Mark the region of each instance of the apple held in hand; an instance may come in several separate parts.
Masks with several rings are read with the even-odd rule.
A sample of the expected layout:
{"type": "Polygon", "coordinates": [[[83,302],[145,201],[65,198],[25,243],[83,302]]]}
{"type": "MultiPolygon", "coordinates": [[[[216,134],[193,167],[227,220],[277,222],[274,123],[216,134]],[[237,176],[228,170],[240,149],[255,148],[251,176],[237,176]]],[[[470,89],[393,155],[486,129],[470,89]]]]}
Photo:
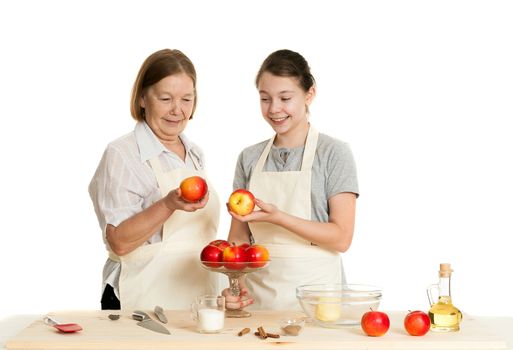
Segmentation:
{"type": "Polygon", "coordinates": [[[361,326],[364,332],[369,336],[373,336],[375,337],[384,335],[388,330],[390,326],[390,321],[388,316],[386,313],[378,311],[372,311],[372,310],[365,313],[362,317],[361,322],[361,326]]]}
{"type": "Polygon", "coordinates": [[[240,270],[246,267],[247,258],[245,249],[242,247],[234,244],[227,247],[223,250],[223,264],[226,269],[233,270],[240,270]]]}
{"type": "Polygon", "coordinates": [[[265,266],[265,265],[269,259],[269,254],[268,249],[261,245],[250,245],[246,250],[247,259],[249,267],[254,268],[259,268],[265,266]]]}
{"type": "Polygon", "coordinates": [[[229,198],[228,203],[229,210],[241,216],[244,216],[252,212],[255,206],[255,199],[254,195],[250,192],[244,189],[237,189],[231,194],[229,198]]]}
{"type": "Polygon", "coordinates": [[[202,251],[200,255],[200,258],[202,262],[205,266],[213,267],[214,268],[218,268],[222,266],[223,253],[223,249],[215,245],[208,244],[210,245],[205,246],[202,251]]]}
{"type": "Polygon", "coordinates": [[[193,176],[185,179],[180,183],[181,196],[185,201],[192,202],[196,202],[202,199],[206,195],[208,188],[206,181],[202,177],[198,176],[193,176]]]}
{"type": "Polygon", "coordinates": [[[417,310],[418,311],[412,311],[407,314],[404,320],[404,325],[405,329],[410,335],[415,336],[423,336],[429,331],[430,327],[430,321],[429,317],[425,312],[417,310]]]}

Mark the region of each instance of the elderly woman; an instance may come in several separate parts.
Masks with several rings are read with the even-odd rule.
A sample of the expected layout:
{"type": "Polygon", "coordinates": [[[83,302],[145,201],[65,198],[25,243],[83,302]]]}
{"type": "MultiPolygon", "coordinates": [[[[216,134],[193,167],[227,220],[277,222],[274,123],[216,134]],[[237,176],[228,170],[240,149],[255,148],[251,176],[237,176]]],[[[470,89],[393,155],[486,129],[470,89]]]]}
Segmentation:
{"type": "Polygon", "coordinates": [[[103,292],[101,302],[102,309],[152,309],[156,304],[166,308],[188,308],[196,296],[216,291],[215,278],[197,263],[201,248],[215,238],[219,217],[219,201],[211,185],[206,196],[197,202],[188,202],[182,198],[179,186],[183,179],[196,175],[206,178],[204,171],[204,159],[202,151],[185,136],[183,132],[194,113],[196,105],[196,74],[194,66],[187,56],[178,50],[163,49],[149,56],[141,66],[133,87],[131,99],[131,115],[137,122],[134,131],[110,143],[107,147],[89,186],[89,191],[109,255],[103,271],[103,292]]]}

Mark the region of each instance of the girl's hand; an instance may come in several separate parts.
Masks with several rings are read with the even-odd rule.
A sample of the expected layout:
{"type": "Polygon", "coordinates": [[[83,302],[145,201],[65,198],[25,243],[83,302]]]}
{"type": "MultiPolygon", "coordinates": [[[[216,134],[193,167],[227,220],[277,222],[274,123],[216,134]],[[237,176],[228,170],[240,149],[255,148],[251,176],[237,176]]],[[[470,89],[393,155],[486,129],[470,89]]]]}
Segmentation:
{"type": "Polygon", "coordinates": [[[282,212],[278,208],[272,204],[266,203],[258,199],[255,199],[255,204],[261,209],[253,212],[245,216],[241,216],[229,210],[230,215],[235,219],[242,222],[263,222],[276,223],[278,219],[282,212]]]}
{"type": "Polygon", "coordinates": [[[227,288],[222,291],[222,295],[225,296],[226,305],[226,309],[236,310],[241,309],[250,305],[253,304],[254,300],[249,294],[248,290],[245,287],[241,288],[240,296],[234,296],[231,292],[230,288],[227,288]]]}
{"type": "Polygon", "coordinates": [[[173,190],[168,193],[164,199],[164,203],[168,209],[172,211],[177,210],[181,210],[189,212],[193,212],[204,207],[207,203],[209,198],[209,193],[206,194],[200,201],[196,202],[188,202],[184,200],[181,196],[181,192],[180,188],[176,188],[178,189],[173,190]]]}

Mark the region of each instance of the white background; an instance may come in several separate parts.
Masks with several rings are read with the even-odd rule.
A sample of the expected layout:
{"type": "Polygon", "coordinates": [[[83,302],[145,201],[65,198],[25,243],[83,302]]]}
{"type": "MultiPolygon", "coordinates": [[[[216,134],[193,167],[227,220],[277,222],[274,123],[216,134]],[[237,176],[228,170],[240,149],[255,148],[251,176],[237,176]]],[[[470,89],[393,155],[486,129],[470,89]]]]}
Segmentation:
{"type": "MultiPolygon", "coordinates": [[[[37,1],[28,1],[2,1],[0,8],[0,88],[1,114],[0,138],[1,166],[0,320],[11,315],[73,309],[99,309],[102,268],[106,255],[87,187],[107,143],[133,129],[134,123],[129,114],[130,89],[141,64],[150,53],[163,48],[180,48],[197,65],[199,98],[197,112],[186,133],[205,150],[209,175],[222,199],[229,196],[236,159],[242,148],[271,137],[272,131],[260,115],[254,77],[263,59],[275,49],[290,48],[307,57],[318,84],[318,95],[311,108],[311,120],[318,130],[350,143],[357,163],[361,195],[357,203],[357,221],[353,244],[344,257],[349,282],[383,286],[382,310],[428,309],[425,286],[436,281],[439,262],[453,263],[453,302],[467,314],[513,316],[511,258],[513,180],[511,121],[513,114],[513,5],[506,1],[361,1],[349,2],[275,1],[37,1]]],[[[218,237],[227,236],[229,215],[222,212],[218,237]]]]}

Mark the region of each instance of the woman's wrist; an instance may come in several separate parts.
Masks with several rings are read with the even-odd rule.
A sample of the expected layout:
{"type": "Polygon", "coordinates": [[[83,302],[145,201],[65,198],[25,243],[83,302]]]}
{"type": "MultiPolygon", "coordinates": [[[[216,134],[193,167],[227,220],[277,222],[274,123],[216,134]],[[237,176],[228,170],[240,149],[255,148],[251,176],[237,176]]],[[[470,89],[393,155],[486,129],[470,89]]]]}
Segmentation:
{"type": "Polygon", "coordinates": [[[166,197],[164,197],[159,201],[161,205],[162,208],[169,212],[169,214],[170,214],[176,210],[176,209],[171,201],[168,201],[166,197]]]}

